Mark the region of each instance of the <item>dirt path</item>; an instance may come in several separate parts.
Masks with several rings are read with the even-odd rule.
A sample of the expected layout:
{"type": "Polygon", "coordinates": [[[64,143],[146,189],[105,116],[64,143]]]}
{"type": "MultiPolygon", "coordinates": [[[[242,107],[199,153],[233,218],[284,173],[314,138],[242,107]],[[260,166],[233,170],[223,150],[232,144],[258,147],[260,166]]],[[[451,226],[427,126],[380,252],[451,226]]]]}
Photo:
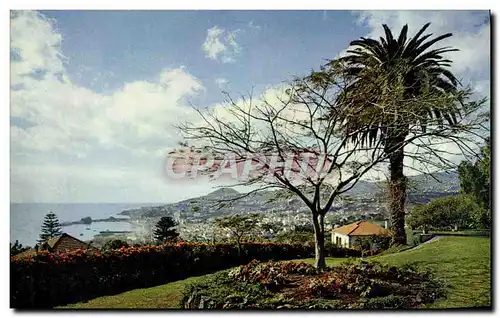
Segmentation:
{"type": "Polygon", "coordinates": [[[414,250],[419,249],[422,245],[431,243],[438,240],[442,238],[444,236],[440,236],[439,235],[435,236],[430,239],[429,240],[422,243],[417,246],[412,248],[406,251],[410,251],[414,250]]]}

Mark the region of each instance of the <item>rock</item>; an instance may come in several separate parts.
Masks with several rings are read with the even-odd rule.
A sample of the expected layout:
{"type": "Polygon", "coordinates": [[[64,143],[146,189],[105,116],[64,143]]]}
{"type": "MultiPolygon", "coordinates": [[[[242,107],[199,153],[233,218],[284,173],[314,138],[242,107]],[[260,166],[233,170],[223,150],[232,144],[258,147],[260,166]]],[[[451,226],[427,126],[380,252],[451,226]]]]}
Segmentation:
{"type": "Polygon", "coordinates": [[[86,218],[82,218],[81,221],[83,224],[91,224],[92,222],[92,218],[90,217],[84,217],[86,218]]]}
{"type": "Polygon", "coordinates": [[[199,295],[199,290],[194,290],[196,291],[193,291],[184,305],[184,309],[212,309],[216,308],[216,304],[214,300],[212,300],[209,296],[199,295]]]}
{"type": "Polygon", "coordinates": [[[230,295],[225,298],[225,304],[223,305],[223,309],[239,308],[243,308],[248,302],[248,299],[245,297],[237,295],[230,295]]]}
{"type": "Polygon", "coordinates": [[[200,300],[198,305],[198,309],[205,309],[204,304],[205,306],[205,299],[206,301],[205,297],[201,296],[203,297],[200,297],[200,300]]]}
{"type": "Polygon", "coordinates": [[[195,293],[191,294],[185,304],[184,303],[184,308],[187,309],[193,309],[193,302],[195,295],[195,293]]]}

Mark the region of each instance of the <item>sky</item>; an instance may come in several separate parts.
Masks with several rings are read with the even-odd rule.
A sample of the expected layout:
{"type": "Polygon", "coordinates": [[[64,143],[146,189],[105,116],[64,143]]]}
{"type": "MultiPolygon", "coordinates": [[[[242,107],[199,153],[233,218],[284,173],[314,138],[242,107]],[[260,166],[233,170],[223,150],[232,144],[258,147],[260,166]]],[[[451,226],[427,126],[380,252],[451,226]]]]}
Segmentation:
{"type": "Polygon", "coordinates": [[[483,11],[169,11],[11,11],[11,84],[10,114],[11,152],[11,202],[172,202],[214,191],[210,184],[200,182],[181,186],[167,180],[163,171],[164,154],[181,140],[174,125],[192,119],[195,114],[190,106],[198,108],[214,107],[223,101],[222,90],[236,96],[249,93],[263,94],[296,76],[304,75],[345,51],[351,41],[364,36],[381,36],[383,22],[397,32],[407,23],[412,35],[425,23],[432,22],[428,30],[436,35],[451,32],[455,35],[442,43],[461,49],[448,55],[454,61],[452,69],[465,84],[471,86],[479,95],[490,97],[490,27],[489,12],[483,11]]]}

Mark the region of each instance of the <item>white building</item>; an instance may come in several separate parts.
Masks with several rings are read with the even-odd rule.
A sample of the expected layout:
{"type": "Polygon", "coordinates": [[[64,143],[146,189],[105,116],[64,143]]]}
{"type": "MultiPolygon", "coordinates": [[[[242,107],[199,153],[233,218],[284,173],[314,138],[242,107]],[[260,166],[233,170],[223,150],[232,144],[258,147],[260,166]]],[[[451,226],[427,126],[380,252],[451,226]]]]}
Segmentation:
{"type": "Polygon", "coordinates": [[[364,221],[358,221],[332,230],[332,243],[338,246],[350,248],[356,246],[356,241],[362,238],[370,237],[375,236],[384,236],[389,235],[389,231],[387,228],[387,221],[385,224],[385,228],[379,225],[364,221]]]}

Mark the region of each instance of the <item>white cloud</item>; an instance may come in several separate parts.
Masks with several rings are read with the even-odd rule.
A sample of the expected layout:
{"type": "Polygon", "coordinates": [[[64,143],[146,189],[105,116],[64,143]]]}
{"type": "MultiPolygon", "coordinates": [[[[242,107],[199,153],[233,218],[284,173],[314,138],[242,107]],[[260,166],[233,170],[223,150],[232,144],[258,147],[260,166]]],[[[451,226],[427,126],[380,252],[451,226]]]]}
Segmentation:
{"type": "MultiPolygon", "coordinates": [[[[408,24],[408,36],[412,36],[425,24],[430,22],[431,24],[424,34],[432,33],[434,37],[447,33],[452,33],[452,36],[435,44],[434,48],[449,46],[459,49],[459,52],[449,52],[444,56],[453,61],[451,69],[464,86],[470,86],[476,93],[475,97],[490,97],[490,31],[489,12],[485,11],[358,11],[353,14],[358,17],[357,23],[366,25],[370,31],[364,36],[377,39],[385,34],[381,24],[387,24],[393,32],[393,36],[397,36],[404,25],[408,24]]],[[[457,163],[462,159],[461,152],[456,145],[448,143],[441,147],[450,154],[443,156],[457,163]]],[[[406,158],[404,163],[422,171],[424,168],[422,163],[413,162],[410,158],[406,158]]],[[[404,172],[408,175],[417,173],[408,169],[404,172]]],[[[486,103],[483,110],[490,109],[490,104],[486,103]]],[[[345,54],[345,49],[339,55],[345,54]]],[[[413,150],[409,146],[407,150],[413,150]]],[[[476,146],[480,146],[479,142],[476,146]]]]}
{"type": "MultiPolygon", "coordinates": [[[[11,116],[21,118],[30,125],[11,125],[11,201],[159,201],[190,196],[211,191],[207,184],[199,184],[190,188],[174,186],[165,182],[160,167],[165,150],[175,146],[180,137],[173,126],[183,120],[193,118],[194,112],[187,105],[187,98],[196,98],[204,89],[203,84],[183,67],[160,70],[155,80],[127,82],[118,90],[100,94],[75,84],[65,71],[67,61],[61,50],[62,37],[55,27],[55,22],[36,12],[22,11],[11,14],[11,49],[15,56],[11,63],[11,89],[11,116]],[[125,161],[133,163],[126,166],[125,161]]],[[[449,19],[439,14],[408,13],[384,14],[363,13],[364,21],[373,28],[372,33],[381,31],[380,21],[384,21],[396,29],[408,21],[411,31],[428,21],[434,22],[431,31],[440,34],[451,31],[455,33],[451,44],[461,49],[460,55],[453,57],[458,73],[472,78],[472,84],[479,92],[489,95],[489,25],[472,28],[466,27],[482,22],[479,18],[457,13],[449,19]]],[[[235,38],[239,30],[228,31],[216,26],[207,31],[207,38],[203,46],[207,57],[225,63],[233,62],[241,49],[235,38]]],[[[264,93],[270,100],[282,89],[274,87],[264,93]]],[[[221,104],[213,108],[223,116],[229,116],[221,104]]],[[[220,78],[215,80],[218,85],[227,85],[226,79],[220,78]]]]}
{"type": "Polygon", "coordinates": [[[88,89],[75,85],[66,75],[60,51],[61,37],[53,27],[53,22],[34,12],[18,12],[12,20],[12,37],[11,48],[19,52],[20,61],[11,61],[11,76],[17,84],[22,84],[23,89],[11,91],[11,115],[22,118],[34,124],[30,127],[12,127],[12,138],[14,151],[19,150],[58,151],[83,155],[91,148],[101,147],[108,148],[125,148],[137,153],[153,153],[159,149],[175,142],[175,132],[172,125],[191,114],[191,109],[185,105],[185,98],[194,96],[204,89],[200,81],[186,71],[184,67],[162,70],[154,81],[138,81],[125,83],[123,88],[106,95],[96,93],[88,89]],[[28,75],[40,69],[47,73],[42,79],[36,79],[28,75]],[[61,80],[56,74],[62,74],[61,80]],[[33,36],[33,28],[37,30],[33,36]]]}
{"type": "Polygon", "coordinates": [[[128,202],[132,203],[145,202],[171,202],[205,194],[214,190],[205,183],[184,183],[181,187],[177,184],[169,183],[160,170],[140,168],[109,167],[97,165],[92,166],[78,165],[53,165],[49,164],[42,167],[38,165],[13,165],[11,172],[11,201],[16,202],[128,202]],[[149,194],[146,198],[145,193],[149,194]]]}
{"type": "Polygon", "coordinates": [[[117,199],[109,197],[110,193],[120,193],[122,202],[144,197],[148,200],[162,200],[175,197],[175,193],[166,186],[160,187],[157,179],[164,179],[160,169],[151,170],[151,164],[161,166],[163,153],[181,139],[173,125],[190,117],[194,112],[187,104],[187,98],[194,98],[204,90],[203,84],[183,67],[161,70],[153,81],[137,81],[124,83],[123,87],[105,95],[77,85],[68,77],[65,67],[65,59],[61,52],[62,36],[57,32],[53,21],[36,12],[23,11],[14,13],[11,17],[11,49],[17,54],[11,62],[11,82],[18,87],[11,89],[11,116],[21,119],[30,125],[11,125],[12,201],[108,201],[117,199]],[[122,191],[115,188],[128,188],[133,195],[129,197],[122,191]],[[123,166],[124,161],[135,162],[127,167],[123,166]],[[107,166],[101,163],[107,160],[107,166]],[[130,182],[125,181],[130,176],[130,182]]]}
{"type": "Polygon", "coordinates": [[[55,21],[46,18],[37,12],[33,11],[13,11],[11,14],[11,50],[14,49],[16,54],[22,57],[22,61],[11,63],[11,85],[19,84],[22,76],[29,75],[38,70],[50,70],[52,75],[64,72],[64,63],[65,59],[60,48],[62,40],[62,36],[53,30],[55,21]],[[25,33],[29,31],[29,36],[25,33]]]}
{"type": "Polygon", "coordinates": [[[25,89],[11,92],[11,116],[21,117],[36,125],[26,128],[15,128],[12,136],[14,148],[23,147],[40,150],[58,150],[69,153],[85,153],[88,147],[124,147],[139,153],[143,152],[148,153],[176,142],[172,125],[191,114],[191,109],[184,104],[184,99],[203,89],[202,83],[184,70],[179,68],[162,71],[155,82],[138,81],[125,84],[123,88],[114,92],[109,96],[101,95],[84,88],[50,79],[39,81],[29,78],[24,81],[25,89]]]}
{"type": "Polygon", "coordinates": [[[216,85],[221,89],[222,89],[226,88],[229,83],[229,81],[227,79],[223,78],[216,78],[215,81],[216,85]]]}
{"type": "Polygon", "coordinates": [[[240,32],[240,28],[232,31],[228,31],[224,29],[217,26],[215,26],[207,30],[207,35],[203,44],[202,48],[205,53],[206,57],[224,63],[231,63],[235,62],[235,57],[240,53],[241,49],[236,40],[236,35],[240,32]]]}
{"type": "Polygon", "coordinates": [[[458,52],[450,52],[445,55],[453,61],[452,66],[452,70],[464,78],[471,77],[477,79],[489,76],[490,62],[490,32],[489,13],[486,11],[445,11],[361,11],[354,14],[358,16],[358,23],[362,24],[365,23],[370,30],[368,37],[377,39],[384,34],[382,24],[387,24],[393,32],[393,36],[397,36],[404,25],[408,24],[409,30],[408,35],[412,36],[425,24],[429,22],[431,23],[425,33],[433,33],[434,37],[447,33],[453,33],[453,36],[439,42],[435,44],[435,47],[451,46],[458,49],[458,52]]]}

